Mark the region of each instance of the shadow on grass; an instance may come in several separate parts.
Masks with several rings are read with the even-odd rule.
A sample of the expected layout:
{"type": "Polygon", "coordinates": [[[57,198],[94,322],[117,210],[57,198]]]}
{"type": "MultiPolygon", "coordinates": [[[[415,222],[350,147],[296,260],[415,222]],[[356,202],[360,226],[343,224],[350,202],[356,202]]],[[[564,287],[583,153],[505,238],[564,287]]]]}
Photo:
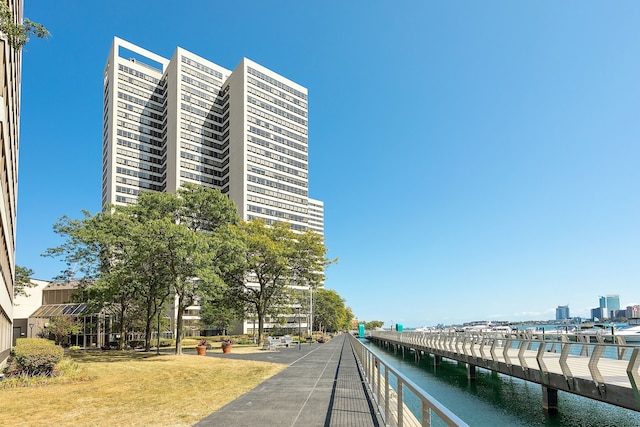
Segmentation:
{"type": "Polygon", "coordinates": [[[165,353],[161,352],[158,356],[155,351],[152,352],[112,350],[105,351],[99,350],[79,350],[67,352],[65,355],[75,361],[84,363],[101,362],[118,362],[141,361],[152,359],[155,361],[162,361],[162,356],[173,355],[173,353],[165,353]]]}

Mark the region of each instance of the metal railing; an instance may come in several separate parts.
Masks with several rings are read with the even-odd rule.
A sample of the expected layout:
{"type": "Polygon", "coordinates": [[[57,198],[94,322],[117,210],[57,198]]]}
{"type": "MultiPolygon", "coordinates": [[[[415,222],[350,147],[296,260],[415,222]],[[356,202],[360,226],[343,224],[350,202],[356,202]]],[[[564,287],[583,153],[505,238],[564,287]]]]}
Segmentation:
{"type": "Polygon", "coordinates": [[[592,387],[597,391],[594,395],[604,401],[636,410],[640,410],[640,347],[627,344],[620,340],[615,343],[606,343],[601,339],[576,336],[576,341],[569,341],[567,336],[552,337],[548,335],[532,336],[526,333],[466,332],[440,331],[426,332],[415,332],[371,331],[369,336],[406,347],[423,351],[550,386],[558,389],[593,397],[576,390],[592,387]],[[612,387],[619,387],[614,396],[612,387]],[[575,385],[578,381],[582,382],[580,387],[575,385]],[[557,382],[551,381],[554,374],[557,382]]]}
{"type": "Polygon", "coordinates": [[[358,340],[355,336],[350,335],[352,345],[363,374],[384,421],[386,425],[399,427],[410,426],[431,426],[432,416],[436,416],[449,426],[469,426],[434,398],[402,374],[390,367],[387,363],[358,340]],[[414,396],[419,400],[418,417],[408,407],[416,405],[408,400],[408,396],[414,396]]]}

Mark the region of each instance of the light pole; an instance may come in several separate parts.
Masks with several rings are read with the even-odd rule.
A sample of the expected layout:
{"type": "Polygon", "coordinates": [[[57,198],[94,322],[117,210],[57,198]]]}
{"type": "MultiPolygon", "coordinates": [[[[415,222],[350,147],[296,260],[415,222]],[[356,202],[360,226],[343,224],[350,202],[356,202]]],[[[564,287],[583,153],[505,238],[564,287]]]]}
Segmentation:
{"type": "Polygon", "coordinates": [[[29,323],[30,331],[30,338],[33,338],[33,333],[32,333],[34,325],[33,323],[29,323]]]}
{"type": "Polygon", "coordinates": [[[310,293],[310,303],[309,322],[309,338],[310,336],[312,339],[313,328],[313,288],[312,286],[309,287],[310,293]]]}
{"type": "Polygon", "coordinates": [[[298,345],[300,351],[301,349],[301,320],[300,313],[301,307],[299,306],[296,307],[298,318],[299,327],[298,334],[298,345]]]}

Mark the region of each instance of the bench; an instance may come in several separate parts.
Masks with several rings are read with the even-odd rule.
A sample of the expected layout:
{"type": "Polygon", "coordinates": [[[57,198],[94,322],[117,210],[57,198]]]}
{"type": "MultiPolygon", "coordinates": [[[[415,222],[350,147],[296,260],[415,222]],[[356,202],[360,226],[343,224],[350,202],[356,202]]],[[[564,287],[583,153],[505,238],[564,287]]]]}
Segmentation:
{"type": "Polygon", "coordinates": [[[285,347],[289,348],[290,346],[295,344],[299,344],[299,341],[293,340],[291,336],[285,334],[285,336],[278,338],[273,337],[269,336],[264,339],[263,346],[263,350],[275,350],[279,347],[285,347]]]}

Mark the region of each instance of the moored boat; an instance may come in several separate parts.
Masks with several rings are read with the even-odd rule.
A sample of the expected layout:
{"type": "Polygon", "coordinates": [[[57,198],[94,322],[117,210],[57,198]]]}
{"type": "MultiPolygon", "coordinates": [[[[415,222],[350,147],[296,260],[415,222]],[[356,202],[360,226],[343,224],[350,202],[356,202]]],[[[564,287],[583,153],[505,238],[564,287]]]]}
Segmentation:
{"type": "Polygon", "coordinates": [[[627,326],[617,329],[613,330],[613,336],[620,337],[624,338],[625,342],[640,342],[640,318],[633,318],[629,320],[627,326]]]}

